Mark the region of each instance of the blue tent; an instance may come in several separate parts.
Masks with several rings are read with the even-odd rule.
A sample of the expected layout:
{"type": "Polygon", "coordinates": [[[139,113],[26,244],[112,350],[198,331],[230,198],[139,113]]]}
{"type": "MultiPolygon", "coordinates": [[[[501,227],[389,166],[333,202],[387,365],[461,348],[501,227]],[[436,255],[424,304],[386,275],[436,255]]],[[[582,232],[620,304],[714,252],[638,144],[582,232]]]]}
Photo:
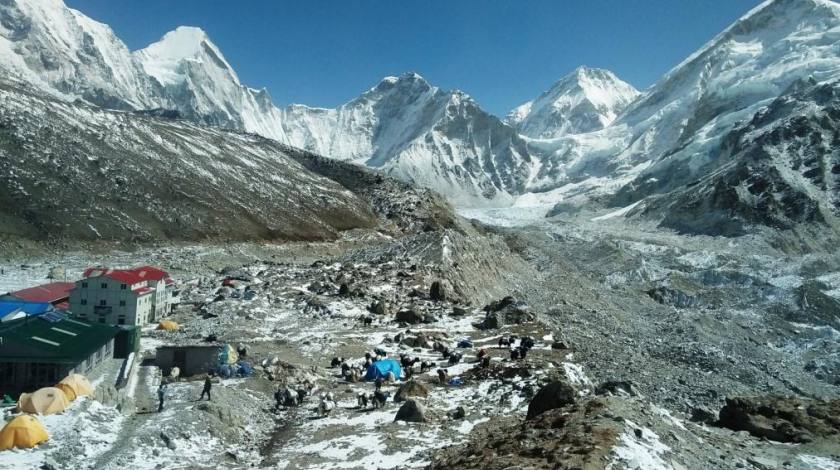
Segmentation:
{"type": "Polygon", "coordinates": [[[6,321],[24,316],[24,315],[29,316],[39,315],[53,310],[53,306],[49,303],[31,302],[11,300],[2,300],[0,303],[0,321],[6,321]]]}
{"type": "Polygon", "coordinates": [[[386,379],[388,372],[393,372],[396,379],[399,379],[401,375],[401,367],[398,361],[391,359],[384,359],[375,362],[368,367],[364,379],[366,382],[378,379],[386,379]]]}

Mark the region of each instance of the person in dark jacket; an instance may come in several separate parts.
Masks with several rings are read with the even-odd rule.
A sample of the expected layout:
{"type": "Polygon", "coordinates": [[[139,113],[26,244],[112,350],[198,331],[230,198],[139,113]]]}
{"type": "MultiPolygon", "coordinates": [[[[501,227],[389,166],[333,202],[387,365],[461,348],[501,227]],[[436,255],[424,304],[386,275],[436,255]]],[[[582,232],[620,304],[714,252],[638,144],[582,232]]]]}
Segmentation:
{"type": "Polygon", "coordinates": [[[212,385],[211,376],[207,375],[204,381],[203,389],[199,399],[200,401],[206,394],[208,402],[211,398],[210,391],[211,391],[212,385]]]}
{"type": "Polygon", "coordinates": [[[158,388],[157,393],[159,401],[159,403],[158,412],[162,412],[164,408],[164,404],[166,387],[165,383],[161,383],[158,388]]]}

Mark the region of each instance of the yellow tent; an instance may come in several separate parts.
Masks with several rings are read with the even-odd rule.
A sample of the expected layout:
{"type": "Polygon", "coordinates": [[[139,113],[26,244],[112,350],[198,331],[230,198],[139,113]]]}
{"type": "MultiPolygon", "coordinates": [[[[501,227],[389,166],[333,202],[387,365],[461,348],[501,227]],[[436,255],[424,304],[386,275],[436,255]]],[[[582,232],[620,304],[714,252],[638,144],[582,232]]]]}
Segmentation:
{"type": "Polygon", "coordinates": [[[65,383],[59,383],[54,387],[61,390],[65,395],[68,401],[74,401],[77,397],[77,396],[73,387],[65,383]]]}
{"type": "Polygon", "coordinates": [[[63,412],[69,406],[69,402],[66,395],[61,389],[53,387],[46,387],[38,390],[31,394],[23,393],[20,396],[17,407],[18,411],[29,413],[47,415],[63,412]]]}
{"type": "Polygon", "coordinates": [[[38,420],[31,416],[27,415],[21,415],[16,417],[6,424],[0,431],[0,450],[7,450],[13,448],[30,448],[48,440],[49,437],[45,429],[38,420]]]}
{"type": "Polygon", "coordinates": [[[157,329],[160,330],[173,331],[179,329],[179,325],[175,322],[170,320],[164,320],[159,323],[157,329]]]}
{"type": "Polygon", "coordinates": [[[80,396],[93,396],[94,391],[93,387],[86,377],[80,374],[70,374],[59,382],[59,384],[55,387],[63,389],[67,395],[66,387],[69,387],[72,391],[74,396],[71,398],[68,393],[68,399],[71,401],[80,396]]]}

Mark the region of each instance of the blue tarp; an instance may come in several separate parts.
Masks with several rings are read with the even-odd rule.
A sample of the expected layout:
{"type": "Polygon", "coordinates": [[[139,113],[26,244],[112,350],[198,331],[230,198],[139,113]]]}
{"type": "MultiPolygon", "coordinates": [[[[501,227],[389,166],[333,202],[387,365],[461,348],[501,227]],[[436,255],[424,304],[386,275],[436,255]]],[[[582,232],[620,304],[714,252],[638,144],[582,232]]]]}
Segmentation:
{"type": "Polygon", "coordinates": [[[54,309],[50,303],[41,303],[21,301],[10,301],[2,300],[0,303],[0,319],[2,319],[8,315],[17,312],[21,312],[31,316],[40,315],[54,309]]]}
{"type": "Polygon", "coordinates": [[[376,380],[378,378],[384,380],[387,376],[388,372],[393,372],[396,379],[399,379],[401,375],[401,366],[395,359],[384,359],[375,362],[368,367],[364,379],[366,381],[376,380]]]}

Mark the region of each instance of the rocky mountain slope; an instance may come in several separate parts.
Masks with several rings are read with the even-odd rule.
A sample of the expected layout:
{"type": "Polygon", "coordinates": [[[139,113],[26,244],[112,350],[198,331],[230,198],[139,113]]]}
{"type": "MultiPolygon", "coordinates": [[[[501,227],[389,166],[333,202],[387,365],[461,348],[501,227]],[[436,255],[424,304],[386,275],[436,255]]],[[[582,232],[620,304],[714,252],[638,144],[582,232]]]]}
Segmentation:
{"type": "Polygon", "coordinates": [[[840,136],[840,82],[818,83],[814,79],[795,83],[790,90],[756,113],[750,121],[725,136],[718,156],[698,169],[694,180],[683,162],[675,161],[660,165],[650,178],[624,188],[615,197],[623,203],[639,199],[640,195],[653,194],[636,207],[630,213],[660,217],[664,226],[687,232],[715,235],[739,235],[745,233],[747,225],[756,224],[782,229],[793,229],[798,224],[817,223],[837,228],[840,214],[840,154],[837,149],[840,136]],[[667,180],[662,179],[666,174],[672,176],[667,180]]]}
{"type": "Polygon", "coordinates": [[[371,227],[377,224],[370,202],[337,183],[305,169],[290,156],[298,151],[264,138],[133,113],[106,111],[101,108],[42,97],[37,92],[4,82],[0,88],[0,234],[41,240],[50,239],[192,240],[210,238],[239,239],[334,239],[338,231],[358,227],[371,227]]]}
{"type": "Polygon", "coordinates": [[[510,112],[505,120],[522,134],[529,137],[547,139],[559,137],[568,134],[578,134],[600,130],[612,123],[640,93],[633,86],[621,80],[610,71],[582,66],[557,82],[548,90],[535,99],[521,105],[510,112]]]}

